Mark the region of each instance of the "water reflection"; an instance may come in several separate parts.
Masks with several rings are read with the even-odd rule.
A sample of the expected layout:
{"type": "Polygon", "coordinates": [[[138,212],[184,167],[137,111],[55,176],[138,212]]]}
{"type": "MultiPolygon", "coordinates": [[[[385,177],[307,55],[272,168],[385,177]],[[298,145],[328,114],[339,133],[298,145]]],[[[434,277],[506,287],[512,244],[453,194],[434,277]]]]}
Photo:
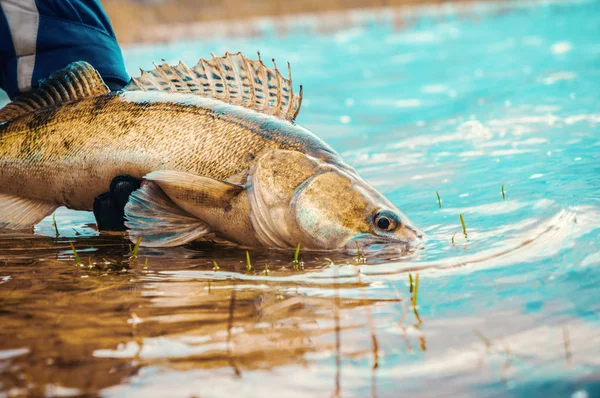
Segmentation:
{"type": "MultiPolygon", "coordinates": [[[[64,386],[85,394],[118,384],[123,380],[135,376],[141,368],[163,367],[186,372],[195,369],[229,369],[232,375],[242,378],[247,371],[303,364],[307,355],[317,356],[325,352],[335,353],[337,372],[335,390],[340,388],[342,358],[371,356],[377,369],[378,349],[371,310],[378,305],[396,303],[404,309],[399,325],[404,328],[410,313],[405,301],[408,294],[397,292],[398,297],[382,298],[367,297],[363,290],[369,285],[361,279],[360,270],[348,269],[341,275],[332,261],[353,261],[347,257],[320,259],[314,254],[302,255],[303,270],[294,269],[291,257],[277,253],[252,256],[252,270],[247,271],[243,251],[228,247],[215,248],[203,243],[166,253],[152,249],[142,249],[137,259],[129,260],[127,243],[119,236],[99,236],[75,241],[81,264],[77,265],[67,239],[13,234],[0,238],[0,250],[7,254],[3,260],[2,273],[10,275],[10,281],[0,286],[2,305],[0,337],[5,354],[2,377],[3,390],[44,396],[51,386],[64,386]],[[342,332],[371,330],[370,338],[356,345],[341,341],[342,332]],[[217,271],[206,254],[219,259],[217,271]],[[307,274],[314,274],[314,278],[307,280],[307,274]]],[[[425,345],[414,341],[404,333],[402,338],[408,349],[425,345]]]]}

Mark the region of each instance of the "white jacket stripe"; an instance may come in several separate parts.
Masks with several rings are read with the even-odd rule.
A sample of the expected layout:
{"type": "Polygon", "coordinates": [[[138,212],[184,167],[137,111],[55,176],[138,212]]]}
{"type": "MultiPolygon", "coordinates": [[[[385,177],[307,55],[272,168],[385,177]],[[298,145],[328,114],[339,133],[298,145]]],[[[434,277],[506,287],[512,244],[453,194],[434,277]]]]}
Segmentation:
{"type": "Polygon", "coordinates": [[[32,77],[35,64],[35,58],[39,21],[39,15],[35,0],[0,0],[0,5],[7,19],[11,34],[13,43],[17,57],[17,78],[19,90],[23,92],[30,90],[32,85],[32,77]]]}

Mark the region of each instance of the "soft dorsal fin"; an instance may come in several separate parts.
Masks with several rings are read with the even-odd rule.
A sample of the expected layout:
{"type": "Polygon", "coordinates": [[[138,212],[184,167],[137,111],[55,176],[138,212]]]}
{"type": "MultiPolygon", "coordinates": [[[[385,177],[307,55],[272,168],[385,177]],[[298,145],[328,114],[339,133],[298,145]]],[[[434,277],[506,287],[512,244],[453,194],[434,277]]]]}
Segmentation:
{"type": "Polygon", "coordinates": [[[190,93],[223,101],[230,104],[241,106],[293,122],[299,112],[302,100],[302,85],[298,94],[293,92],[290,66],[288,62],[288,78],[284,78],[277,68],[274,61],[274,68],[268,68],[262,61],[258,53],[258,60],[251,60],[240,52],[233,54],[227,53],[222,57],[213,57],[209,60],[201,59],[191,70],[181,60],[177,66],[169,66],[165,61],[150,71],[141,71],[141,76],[132,80],[125,89],[131,91],[160,91],[184,93],[190,93]]]}
{"type": "Polygon", "coordinates": [[[84,61],[79,61],[70,64],[66,67],[57,71],[44,80],[40,81],[39,86],[32,90],[19,96],[0,110],[0,122],[4,122],[27,113],[46,107],[71,101],[82,98],[104,94],[110,92],[97,71],[88,63],[84,61]]]}

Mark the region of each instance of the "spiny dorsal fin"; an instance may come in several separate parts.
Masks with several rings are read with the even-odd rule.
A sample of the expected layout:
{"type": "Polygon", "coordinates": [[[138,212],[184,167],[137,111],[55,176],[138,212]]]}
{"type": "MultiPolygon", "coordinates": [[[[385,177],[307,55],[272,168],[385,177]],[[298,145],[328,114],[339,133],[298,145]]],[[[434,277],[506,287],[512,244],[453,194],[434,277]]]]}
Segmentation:
{"type": "Polygon", "coordinates": [[[263,63],[258,53],[258,60],[251,60],[240,52],[233,54],[227,53],[222,57],[213,57],[209,60],[202,59],[190,70],[181,60],[177,66],[169,66],[165,61],[150,71],[141,71],[140,77],[133,79],[124,90],[135,91],[160,91],[184,93],[189,93],[217,99],[233,105],[238,105],[293,122],[299,112],[302,100],[302,85],[298,94],[293,93],[290,67],[288,63],[288,78],[284,78],[277,68],[273,59],[274,68],[269,68],[263,63]]]}
{"type": "Polygon", "coordinates": [[[38,87],[17,97],[3,108],[0,111],[0,122],[4,122],[27,113],[46,107],[71,101],[82,98],[104,94],[110,91],[96,70],[88,63],[84,61],[79,61],[70,64],[66,67],[57,71],[46,79],[41,81],[38,87]]]}

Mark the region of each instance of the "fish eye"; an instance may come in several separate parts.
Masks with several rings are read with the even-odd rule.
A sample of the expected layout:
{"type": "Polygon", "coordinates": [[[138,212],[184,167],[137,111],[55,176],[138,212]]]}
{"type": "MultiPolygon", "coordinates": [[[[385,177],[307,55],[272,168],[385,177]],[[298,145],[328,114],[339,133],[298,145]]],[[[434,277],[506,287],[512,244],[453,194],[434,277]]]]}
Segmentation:
{"type": "Polygon", "coordinates": [[[379,230],[386,231],[391,231],[395,229],[400,225],[400,221],[398,219],[396,215],[388,211],[381,211],[376,213],[374,219],[374,223],[379,230]]]}
{"type": "Polygon", "coordinates": [[[391,223],[391,222],[387,217],[383,216],[377,220],[377,224],[378,228],[383,229],[381,230],[386,230],[390,227],[391,223]]]}

